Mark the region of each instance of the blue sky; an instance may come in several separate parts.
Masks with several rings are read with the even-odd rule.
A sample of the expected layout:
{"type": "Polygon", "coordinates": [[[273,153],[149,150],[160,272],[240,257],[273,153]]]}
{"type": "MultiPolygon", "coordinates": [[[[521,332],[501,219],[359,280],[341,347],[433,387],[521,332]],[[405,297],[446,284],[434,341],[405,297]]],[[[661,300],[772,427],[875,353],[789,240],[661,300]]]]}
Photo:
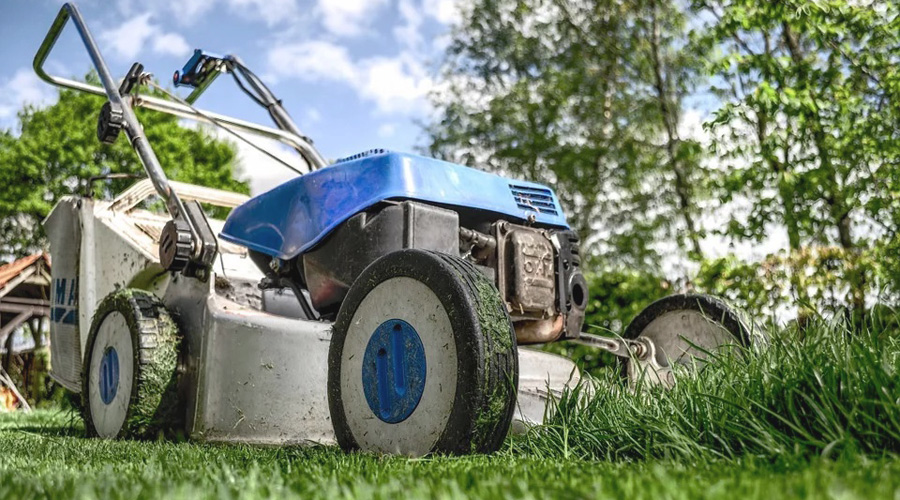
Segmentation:
{"type": "MultiPolygon", "coordinates": [[[[165,84],[174,70],[181,68],[195,47],[219,54],[235,54],[268,83],[305,133],[313,138],[325,158],[338,158],[376,147],[408,151],[425,140],[419,123],[430,115],[427,93],[434,87],[438,64],[448,39],[447,34],[458,13],[453,0],[82,0],[77,2],[115,77],[121,77],[134,61],[139,61],[165,84]]],[[[57,0],[2,0],[0,10],[0,128],[16,128],[15,112],[26,102],[46,105],[55,99],[56,89],[37,79],[31,68],[32,58],[62,3],[57,0]]],[[[268,124],[268,116],[234,86],[230,79],[219,79],[196,104],[202,108],[268,124]]],[[[83,76],[92,66],[72,26],[66,28],[47,64],[52,73],[64,76],[83,76]]],[[[255,192],[262,191],[293,175],[245,146],[239,145],[245,172],[255,192]]]]}

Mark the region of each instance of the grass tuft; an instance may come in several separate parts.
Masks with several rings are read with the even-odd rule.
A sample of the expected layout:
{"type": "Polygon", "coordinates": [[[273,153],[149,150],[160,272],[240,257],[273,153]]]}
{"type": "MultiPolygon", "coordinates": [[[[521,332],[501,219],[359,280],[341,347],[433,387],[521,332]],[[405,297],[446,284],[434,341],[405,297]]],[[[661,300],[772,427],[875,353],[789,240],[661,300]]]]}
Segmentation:
{"type": "Polygon", "coordinates": [[[670,459],[682,460],[731,459],[746,456],[767,458],[830,456],[853,453],[874,456],[900,452],[900,377],[898,373],[900,343],[896,337],[870,330],[850,331],[844,323],[820,321],[809,326],[801,337],[794,331],[770,332],[769,345],[756,352],[735,349],[717,353],[715,361],[697,372],[679,371],[677,387],[670,391],[654,388],[628,392],[613,369],[563,395],[549,423],[535,428],[515,444],[519,452],[548,458],[573,456],[584,459],[623,460],[670,459]]]}
{"type": "Polygon", "coordinates": [[[526,498],[723,498],[897,498],[900,493],[900,392],[898,339],[876,328],[854,333],[841,324],[821,322],[808,327],[802,336],[793,331],[774,334],[769,346],[760,352],[726,352],[696,375],[681,372],[675,390],[649,389],[629,392],[613,369],[563,395],[546,425],[533,428],[525,435],[509,439],[502,452],[489,456],[406,458],[344,453],[335,447],[258,447],[163,441],[146,442],[85,439],[83,427],[73,411],[0,414],[0,498],[526,498]]]}

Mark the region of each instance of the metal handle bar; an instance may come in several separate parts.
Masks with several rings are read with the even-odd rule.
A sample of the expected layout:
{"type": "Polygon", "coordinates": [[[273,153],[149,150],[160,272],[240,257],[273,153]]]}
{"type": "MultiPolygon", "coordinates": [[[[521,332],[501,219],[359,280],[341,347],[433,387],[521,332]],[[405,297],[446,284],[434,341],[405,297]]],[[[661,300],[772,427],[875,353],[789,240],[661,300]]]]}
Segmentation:
{"type": "MultiPolygon", "coordinates": [[[[71,17],[98,73],[104,89],[91,90],[92,93],[106,96],[113,107],[122,113],[126,133],[159,195],[164,199],[171,215],[175,217],[184,213],[184,208],[177,195],[172,191],[167,178],[141,127],[131,107],[125,103],[91,34],[76,6],[72,3],[66,3],[61,8],[34,59],[33,66],[38,76],[49,83],[60,85],[59,80],[49,76],[43,69],[43,65],[63,29],[71,17]]],[[[70,88],[83,91],[82,86],[89,86],[81,84],[70,88]]]]}
{"type": "MultiPolygon", "coordinates": [[[[236,55],[227,56],[231,71],[237,71],[242,75],[246,82],[258,95],[261,99],[261,103],[266,109],[278,128],[303,139],[304,148],[295,148],[310,164],[311,169],[315,170],[326,166],[325,160],[318,152],[306,139],[283,106],[281,100],[277,99],[270,90],[253,72],[248,69],[236,55]]],[[[236,73],[234,78],[239,82],[236,73]]]]}
{"type": "MultiPolygon", "coordinates": [[[[74,3],[67,3],[61,9],[48,34],[35,57],[34,70],[41,79],[53,85],[92,94],[111,98],[107,89],[112,88],[118,96],[116,85],[108,85],[98,64],[98,60],[106,67],[74,3]],[[44,62],[71,14],[81,36],[101,77],[102,87],[46,73],[43,68],[44,62]]],[[[272,139],[298,150],[313,170],[326,166],[327,162],[316,149],[299,135],[288,131],[270,127],[204,110],[200,110],[175,102],[147,95],[138,95],[131,101],[133,105],[200,122],[221,124],[236,130],[253,134],[272,139]]],[[[112,81],[107,69],[106,76],[112,81]]]]}
{"type": "Polygon", "coordinates": [[[186,256],[188,261],[178,261],[178,270],[189,270],[191,275],[203,279],[208,275],[207,271],[217,252],[216,241],[202,212],[196,213],[201,209],[197,204],[193,213],[187,210],[177,193],[173,190],[132,108],[133,103],[138,99],[130,94],[123,99],[96,44],[77,7],[72,2],[63,5],[35,56],[33,67],[38,76],[49,83],[59,84],[43,70],[44,62],[57,41],[60,34],[71,17],[101,80],[103,91],[100,95],[105,95],[111,108],[110,112],[121,116],[121,125],[130,141],[155,189],[164,201],[172,219],[172,226],[177,234],[179,222],[183,222],[190,236],[190,254],[186,256]],[[193,268],[186,267],[191,263],[195,264],[193,268]]]}
{"type": "MultiPolygon", "coordinates": [[[[146,95],[137,95],[134,104],[143,108],[174,115],[179,117],[212,124],[218,123],[237,130],[276,140],[300,152],[304,160],[309,164],[310,170],[315,170],[327,166],[327,162],[314,147],[300,136],[288,131],[265,126],[236,118],[204,110],[196,110],[188,106],[175,102],[146,95]]],[[[67,82],[80,83],[64,79],[59,79],[67,82]]],[[[82,83],[83,87],[96,88],[82,83]]],[[[88,91],[92,90],[80,89],[88,91]]]]}

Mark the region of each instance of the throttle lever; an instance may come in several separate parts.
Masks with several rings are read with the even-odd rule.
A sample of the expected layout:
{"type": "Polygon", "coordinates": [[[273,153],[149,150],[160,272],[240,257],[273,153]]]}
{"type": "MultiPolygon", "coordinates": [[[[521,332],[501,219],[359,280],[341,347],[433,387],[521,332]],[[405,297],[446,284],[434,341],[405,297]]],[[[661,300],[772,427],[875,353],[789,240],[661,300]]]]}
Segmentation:
{"type": "Polygon", "coordinates": [[[143,74],[143,65],[136,61],[131,67],[121,83],[119,90],[120,95],[130,94],[135,85],[139,83],[143,74]]]}

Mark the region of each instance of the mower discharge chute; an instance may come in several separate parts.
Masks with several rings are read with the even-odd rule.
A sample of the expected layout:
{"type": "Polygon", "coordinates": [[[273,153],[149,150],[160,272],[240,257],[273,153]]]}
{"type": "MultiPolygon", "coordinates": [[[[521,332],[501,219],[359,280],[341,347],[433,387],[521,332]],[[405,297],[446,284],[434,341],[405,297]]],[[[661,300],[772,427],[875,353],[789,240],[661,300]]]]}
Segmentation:
{"type": "Polygon", "coordinates": [[[152,81],[137,62],[117,86],[75,5],[64,5],[35,58],[35,70],[46,82],[107,97],[100,114],[97,137],[110,143],[124,130],[148,175],[109,202],[74,195],[60,201],[45,222],[54,257],[52,323],[53,377],[69,390],[81,393],[87,432],[100,437],[145,436],[176,429],[200,440],[257,443],[338,442],[343,448],[402,454],[493,452],[500,446],[512,423],[540,423],[550,399],[581,378],[571,360],[518,346],[571,339],[599,347],[624,358],[630,379],[672,385],[672,362],[690,363],[724,344],[749,342],[747,327],[723,303],[705,296],[673,296],[651,306],[632,323],[622,339],[581,334],[588,298],[576,234],[570,230],[553,189],[419,156],[375,149],[328,165],[266,86],[235,56],[218,57],[198,50],[173,81],[195,89],[186,101],[142,95],[136,90],[152,81]],[[133,111],[135,105],[281,141],[299,151],[310,171],[255,198],[168,181],[133,111]],[[240,88],[268,110],[277,130],[195,108],[191,103],[222,72],[232,74],[240,88]],[[46,74],[42,65],[68,20],[72,18],[97,70],[103,88],[46,74]],[[233,208],[226,222],[208,219],[201,203],[233,208]],[[167,215],[144,209],[144,201],[156,195],[164,201],[167,215]]]}

